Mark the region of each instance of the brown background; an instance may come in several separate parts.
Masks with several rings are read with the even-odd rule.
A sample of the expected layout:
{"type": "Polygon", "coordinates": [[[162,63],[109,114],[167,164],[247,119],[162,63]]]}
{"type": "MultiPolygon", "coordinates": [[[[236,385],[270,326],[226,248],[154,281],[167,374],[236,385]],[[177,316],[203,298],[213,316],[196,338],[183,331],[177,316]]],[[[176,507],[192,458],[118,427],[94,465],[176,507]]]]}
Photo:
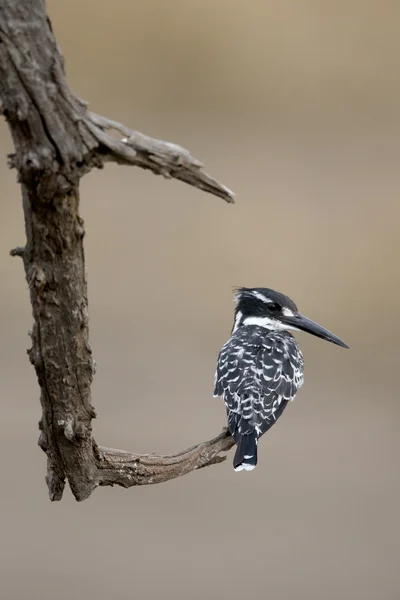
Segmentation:
{"type": "Polygon", "coordinates": [[[87,227],[86,249],[89,278],[91,340],[98,367],[92,394],[98,413],[94,434],[100,443],[139,451],[172,452],[217,434],[226,420],[222,401],[211,399],[216,354],[229,334],[232,317],[231,286],[269,286],[291,295],[304,313],[334,331],[352,346],[350,352],[299,333],[306,362],[306,385],[277,426],[261,441],[259,467],[251,474],[235,474],[228,462],[157,487],[98,490],[88,501],[77,505],[68,491],[60,504],[50,504],[44,482],[45,458],[37,446],[39,410],[38,387],[25,353],[32,319],[20,260],[8,258],[8,250],[24,241],[20,191],[4,163],[13,146],[4,122],[0,128],[1,164],[0,273],[2,285],[0,320],[0,456],[1,488],[0,597],[5,600],[142,599],[198,600],[220,598],[396,600],[400,597],[399,456],[399,204],[399,4],[395,1],[336,1],[153,0],[139,1],[50,0],[47,7],[66,60],[69,85],[97,111],[151,135],[182,144],[207,164],[210,172],[238,193],[235,207],[183,185],[135,169],[110,166],[85,178],[82,185],[82,211],[87,227]]]}

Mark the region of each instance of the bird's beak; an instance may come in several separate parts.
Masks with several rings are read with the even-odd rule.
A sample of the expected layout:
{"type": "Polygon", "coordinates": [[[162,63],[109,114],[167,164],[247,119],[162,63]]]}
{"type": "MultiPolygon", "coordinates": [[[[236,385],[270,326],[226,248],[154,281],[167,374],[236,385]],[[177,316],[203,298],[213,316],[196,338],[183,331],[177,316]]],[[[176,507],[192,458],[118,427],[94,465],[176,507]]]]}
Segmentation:
{"type": "Polygon", "coordinates": [[[323,339],[345,348],[349,348],[349,346],[342,341],[342,340],[326,329],[304,316],[299,313],[294,312],[293,315],[285,315],[285,322],[289,325],[296,329],[306,332],[323,339]]]}

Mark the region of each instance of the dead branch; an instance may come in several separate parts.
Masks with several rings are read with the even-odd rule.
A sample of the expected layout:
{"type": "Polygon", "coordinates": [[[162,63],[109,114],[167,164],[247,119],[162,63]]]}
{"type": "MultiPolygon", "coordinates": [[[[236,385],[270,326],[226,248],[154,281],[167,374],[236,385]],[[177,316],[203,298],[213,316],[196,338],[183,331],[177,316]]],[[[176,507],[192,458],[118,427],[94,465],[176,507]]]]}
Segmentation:
{"type": "Polygon", "coordinates": [[[233,439],[225,429],[223,433],[209,441],[199,444],[176,454],[160,456],[152,454],[148,455],[139,455],[121,450],[99,447],[97,451],[97,464],[99,472],[99,485],[112,485],[117,484],[127,488],[133,486],[161,483],[188,473],[194,470],[222,462],[226,459],[226,456],[218,456],[222,452],[227,452],[234,444],[233,439]]]}
{"type": "Polygon", "coordinates": [[[132,165],[151,170],[153,173],[162,175],[166,178],[174,178],[205,191],[220,197],[230,203],[234,202],[234,193],[201,170],[204,165],[191,155],[189,151],[175,144],[155,139],[138,132],[130,130],[125,126],[95,114],[88,112],[85,119],[85,125],[98,141],[105,160],[113,161],[123,165],[132,165]],[[122,140],[117,140],[105,132],[111,129],[118,132],[124,136],[122,140]]]}
{"type": "Polygon", "coordinates": [[[67,480],[76,499],[83,500],[99,485],[119,485],[126,487],[163,482],[225,459],[218,455],[233,447],[233,440],[226,431],[215,438],[174,455],[164,456],[138,455],[124,451],[98,447],[92,437],[92,420],[95,416],[90,389],[95,368],[88,337],[88,306],[83,243],[84,225],[79,213],[79,184],[81,177],[94,168],[102,168],[107,161],[142,167],[167,178],[175,178],[232,203],[234,196],[230,190],[202,171],[202,164],[186,150],[177,145],[152,138],[88,111],[87,104],[72,94],[65,80],[63,58],[46,15],[44,0],[3,0],[0,4],[0,108],[7,121],[15,147],[15,153],[9,156],[9,166],[17,170],[22,193],[27,241],[25,247],[16,247],[10,254],[22,258],[29,287],[34,322],[31,334],[32,346],[28,353],[36,372],[40,388],[42,411],[39,445],[47,454],[47,483],[51,500],[60,500],[67,480]],[[113,129],[120,139],[110,134],[113,129]]]}

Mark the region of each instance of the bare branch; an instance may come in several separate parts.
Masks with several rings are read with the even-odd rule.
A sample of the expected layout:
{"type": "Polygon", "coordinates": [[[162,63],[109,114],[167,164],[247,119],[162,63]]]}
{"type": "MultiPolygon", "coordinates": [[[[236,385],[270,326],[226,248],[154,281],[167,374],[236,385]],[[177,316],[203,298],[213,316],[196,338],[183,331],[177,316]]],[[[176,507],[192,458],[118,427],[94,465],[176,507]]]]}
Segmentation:
{"type": "Polygon", "coordinates": [[[133,486],[161,483],[184,475],[194,470],[222,462],[226,459],[226,456],[218,456],[222,452],[226,452],[235,444],[228,431],[224,430],[220,435],[206,442],[197,445],[176,454],[161,456],[152,454],[148,455],[139,455],[122,450],[100,447],[97,450],[98,481],[99,485],[119,485],[127,488],[133,486]]]}
{"type": "Polygon", "coordinates": [[[19,246],[10,250],[10,256],[24,258],[25,251],[25,247],[19,247],[19,246]]]}
{"type": "Polygon", "coordinates": [[[22,257],[29,289],[34,322],[31,334],[32,346],[28,353],[38,379],[42,410],[39,445],[47,455],[47,483],[51,500],[61,500],[66,479],[76,499],[84,500],[100,485],[120,485],[125,487],[162,482],[225,459],[218,455],[234,446],[230,434],[225,432],[213,439],[174,455],[165,456],[145,455],[98,447],[92,436],[92,419],[96,416],[91,401],[91,385],[96,367],[88,340],[88,306],[83,241],[85,230],[79,211],[79,183],[82,176],[93,168],[101,168],[106,161],[138,166],[169,178],[173,177],[232,202],[233,193],[201,170],[202,164],[183,148],[133,131],[118,123],[88,112],[86,103],[76,97],[68,87],[64,74],[63,59],[47,18],[43,0],[1,0],[0,5],[0,105],[12,135],[15,151],[9,157],[9,166],[17,170],[22,192],[27,245],[13,249],[10,255],[22,257]],[[114,137],[110,130],[116,131],[122,139],[114,137]]]}
{"type": "Polygon", "coordinates": [[[85,124],[92,134],[103,147],[106,159],[125,165],[132,165],[151,170],[153,173],[162,175],[166,178],[174,178],[222,198],[229,203],[234,203],[234,193],[210,176],[202,171],[203,164],[191,155],[189,151],[176,144],[155,139],[139,132],[133,131],[118,122],[109,120],[93,113],[88,112],[85,119],[85,124]],[[104,132],[114,129],[124,136],[120,141],[104,132]]]}
{"type": "Polygon", "coordinates": [[[64,73],[62,55],[50,27],[50,21],[45,18],[44,5],[41,0],[5,0],[0,7],[0,77],[1,81],[0,98],[1,110],[10,124],[13,119],[17,121],[11,129],[16,147],[24,145],[24,152],[9,156],[9,165],[18,169],[22,179],[29,180],[35,172],[41,172],[42,186],[50,197],[58,190],[68,191],[68,186],[77,182],[79,178],[93,168],[101,168],[105,162],[111,161],[125,165],[138,166],[168,178],[175,178],[197,188],[222,198],[230,203],[234,202],[234,193],[202,170],[202,163],[192,156],[189,151],[175,144],[158,140],[132,130],[117,122],[87,111],[87,103],[76,97],[68,87],[64,73]],[[20,19],[17,13],[18,8],[23,11],[25,23],[23,30],[19,27],[20,19]],[[109,134],[109,130],[117,131],[126,138],[119,140],[109,134]],[[22,123],[28,124],[34,129],[21,131],[22,123]],[[55,174],[54,160],[59,164],[55,174]],[[27,55],[31,64],[27,63],[27,55]]]}

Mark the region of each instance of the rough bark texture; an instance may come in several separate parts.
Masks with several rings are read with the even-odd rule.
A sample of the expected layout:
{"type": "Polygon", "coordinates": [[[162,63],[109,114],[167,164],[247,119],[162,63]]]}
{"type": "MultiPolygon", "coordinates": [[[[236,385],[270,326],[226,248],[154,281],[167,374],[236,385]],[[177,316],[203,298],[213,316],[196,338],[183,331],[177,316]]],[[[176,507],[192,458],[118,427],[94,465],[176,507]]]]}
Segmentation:
{"type": "Polygon", "coordinates": [[[10,254],[22,257],[29,286],[34,322],[29,357],[35,368],[41,392],[42,413],[39,444],[47,455],[47,483],[51,500],[61,500],[66,478],[77,501],[87,498],[97,486],[118,484],[125,487],[162,482],[225,459],[218,454],[232,447],[233,442],[227,431],[207,442],[171,456],[137,455],[125,451],[98,447],[92,437],[91,422],[95,414],[91,401],[90,388],[94,372],[94,364],[88,340],[88,307],[83,244],[84,226],[79,214],[79,181],[84,174],[108,161],[149,169],[168,178],[173,177],[233,203],[232,192],[202,171],[202,164],[186,150],[176,145],[151,138],[115,122],[89,112],[86,105],[69,90],[64,76],[63,59],[51,29],[43,0],[1,0],[0,9],[0,107],[8,123],[16,151],[10,157],[10,166],[17,170],[22,189],[27,241],[25,247],[15,248],[10,254]],[[119,140],[107,133],[112,128],[124,137],[119,140]]]}

